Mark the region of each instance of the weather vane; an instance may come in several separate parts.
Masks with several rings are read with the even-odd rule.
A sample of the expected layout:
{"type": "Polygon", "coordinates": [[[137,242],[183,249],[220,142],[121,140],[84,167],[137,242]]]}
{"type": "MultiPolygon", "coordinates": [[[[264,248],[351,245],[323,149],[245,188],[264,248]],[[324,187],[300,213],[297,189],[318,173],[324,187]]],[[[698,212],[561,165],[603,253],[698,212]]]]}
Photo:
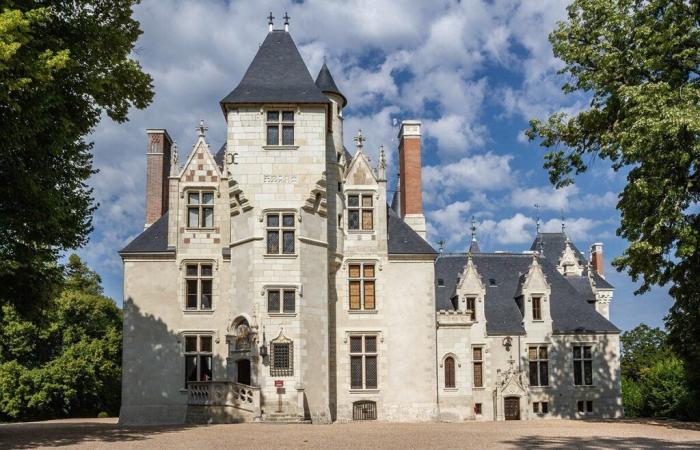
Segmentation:
{"type": "Polygon", "coordinates": [[[205,137],[205,133],[208,129],[209,128],[205,126],[204,120],[200,120],[199,124],[195,130],[198,131],[198,136],[201,137],[205,137]]]}
{"type": "Polygon", "coordinates": [[[290,17],[288,15],[286,11],[284,17],[285,22],[284,23],[285,27],[285,31],[288,32],[289,30],[289,21],[290,17]]]}
{"type": "Polygon", "coordinates": [[[534,206],[537,211],[536,220],[536,233],[539,234],[540,232],[540,208],[541,206],[537,203],[535,203],[534,206]]]}
{"type": "Polygon", "coordinates": [[[273,21],[274,17],[270,10],[269,16],[266,18],[268,19],[269,31],[272,31],[273,29],[273,21]]]}
{"type": "Polygon", "coordinates": [[[358,128],[358,133],[356,137],[352,138],[356,143],[357,150],[361,152],[363,148],[364,143],[366,139],[362,134],[362,130],[358,128]]]}

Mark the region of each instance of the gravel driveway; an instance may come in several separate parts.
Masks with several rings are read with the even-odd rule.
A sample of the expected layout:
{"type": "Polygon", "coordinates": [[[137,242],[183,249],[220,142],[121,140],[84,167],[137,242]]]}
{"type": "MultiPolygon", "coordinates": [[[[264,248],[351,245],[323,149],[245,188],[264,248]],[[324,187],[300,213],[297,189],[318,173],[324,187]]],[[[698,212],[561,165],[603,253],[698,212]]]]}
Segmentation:
{"type": "Polygon", "coordinates": [[[573,448],[676,449],[700,448],[700,424],[662,421],[586,421],[552,420],[509,422],[395,424],[376,422],[324,425],[279,425],[257,424],[130,428],[118,428],[115,419],[73,419],[68,420],[15,424],[0,424],[0,448],[26,448],[68,446],[91,448],[119,447],[124,448],[196,448],[209,450],[216,448],[298,448],[321,449],[391,448],[402,449],[451,448],[519,448],[536,449],[573,448]]]}

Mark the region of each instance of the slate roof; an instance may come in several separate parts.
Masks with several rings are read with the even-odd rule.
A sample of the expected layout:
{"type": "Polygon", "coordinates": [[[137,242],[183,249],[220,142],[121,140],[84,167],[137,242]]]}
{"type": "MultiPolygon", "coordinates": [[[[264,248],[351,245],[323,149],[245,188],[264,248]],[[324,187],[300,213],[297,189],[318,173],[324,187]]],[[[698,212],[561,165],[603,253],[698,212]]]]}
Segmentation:
{"type": "Polygon", "coordinates": [[[427,241],[426,241],[401,219],[392,208],[387,205],[388,254],[418,254],[437,255],[437,253],[427,241]]]}
{"type": "MultiPolygon", "coordinates": [[[[540,251],[540,242],[542,242],[542,248],[544,257],[550,261],[555,266],[557,265],[566,245],[567,237],[565,233],[539,233],[533,242],[530,249],[540,251]]],[[[583,273],[583,277],[588,278],[588,261],[578,249],[573,242],[569,241],[569,245],[577,255],[584,267],[583,273]]],[[[593,271],[592,276],[593,280],[598,288],[607,289],[613,289],[613,286],[596,272],[593,271]]],[[[570,277],[574,279],[578,277],[570,277]]]]}
{"type": "MultiPolygon", "coordinates": [[[[532,261],[533,255],[501,253],[480,253],[471,256],[486,288],[485,307],[488,334],[524,334],[525,330],[522,325],[522,314],[516,302],[516,296],[532,261]],[[490,285],[491,278],[495,285],[490,285]]],[[[601,315],[587,301],[556,269],[546,258],[539,258],[540,264],[551,287],[550,309],[554,332],[619,332],[619,329],[601,315]]],[[[451,300],[456,288],[457,280],[467,263],[467,254],[452,254],[439,257],[436,261],[436,310],[454,310],[451,300]],[[440,279],[444,281],[444,287],[437,285],[440,279]]]]}
{"type": "Polygon", "coordinates": [[[468,252],[473,254],[476,253],[481,253],[479,245],[476,239],[472,239],[470,245],[468,252]]]}
{"type": "Polygon", "coordinates": [[[223,169],[225,153],[226,149],[226,144],[225,142],[214,156],[215,163],[220,167],[218,168],[223,169]]]}
{"type": "Polygon", "coordinates": [[[156,253],[175,252],[174,248],[168,247],[167,243],[168,239],[168,211],[155,222],[151,226],[145,230],[119,252],[119,254],[148,253],[156,253]]]}
{"type": "Polygon", "coordinates": [[[222,107],[227,104],[254,103],[318,103],[327,104],[329,100],[319,89],[314,82],[290,34],[282,30],[274,30],[269,32],[239,84],[234,90],[221,100],[222,107]]]}
{"type": "Polygon", "coordinates": [[[328,93],[335,94],[339,96],[343,99],[343,103],[342,107],[345,107],[347,104],[347,100],[345,96],[341,93],[336,84],[325,62],[324,63],[316,79],[315,83],[318,88],[324,93],[328,93]]]}

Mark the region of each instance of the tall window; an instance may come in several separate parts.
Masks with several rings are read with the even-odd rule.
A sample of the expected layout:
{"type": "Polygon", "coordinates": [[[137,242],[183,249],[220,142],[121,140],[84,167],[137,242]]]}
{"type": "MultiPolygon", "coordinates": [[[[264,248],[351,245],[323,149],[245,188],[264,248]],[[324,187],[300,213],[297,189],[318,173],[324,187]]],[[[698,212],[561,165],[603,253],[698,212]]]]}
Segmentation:
{"type": "Polygon", "coordinates": [[[456,388],[455,379],[455,362],[453,357],[449,356],[444,360],[444,368],[445,388],[456,388]]]}
{"type": "Polygon", "coordinates": [[[350,337],[351,389],[376,389],[378,384],[377,381],[377,335],[359,335],[350,337]]]}
{"type": "Polygon", "coordinates": [[[375,264],[365,263],[361,264],[349,264],[349,298],[350,310],[374,310],[376,306],[375,303],[375,264]]]}
{"type": "Polygon", "coordinates": [[[476,321],[476,298],[474,297],[467,297],[466,300],[466,308],[469,313],[470,311],[470,317],[472,321],[476,321]]]}
{"type": "Polygon", "coordinates": [[[481,347],[473,347],[473,381],[474,387],[483,387],[483,356],[481,347]]]}
{"type": "Polygon", "coordinates": [[[541,297],[532,297],[532,310],[533,320],[542,320],[541,307],[541,297]]]}
{"type": "Polygon", "coordinates": [[[185,350],[184,354],[185,360],[185,386],[188,382],[199,381],[212,381],[212,336],[208,335],[187,335],[185,338],[185,350]]]}
{"type": "Polygon", "coordinates": [[[267,111],[267,145],[281,145],[290,146],[294,145],[294,111],[267,111]]]}
{"type": "Polygon", "coordinates": [[[268,292],[268,313],[295,313],[295,303],[296,291],[292,289],[270,289],[268,292]]]}
{"type": "Polygon", "coordinates": [[[373,230],[373,197],[371,193],[369,194],[358,194],[348,195],[348,230],[373,230]]]}
{"type": "Polygon", "coordinates": [[[574,377],[574,385],[593,385],[592,368],[592,355],[591,346],[574,346],[573,349],[574,377]]]}
{"type": "Polygon", "coordinates": [[[267,254],[295,254],[295,224],[294,220],[295,216],[293,213],[267,213],[266,218],[267,254]]]}
{"type": "Polygon", "coordinates": [[[270,374],[273,376],[293,376],[293,341],[281,336],[277,338],[270,343],[270,374]]]}
{"type": "Polygon", "coordinates": [[[213,228],[214,214],[214,192],[210,191],[187,191],[187,224],[188,228],[213,228]]]}
{"type": "Polygon", "coordinates": [[[212,310],[212,302],[213,267],[211,263],[190,263],[186,265],[185,277],[186,289],[186,310],[212,310]]]}
{"type": "Polygon", "coordinates": [[[529,377],[531,386],[548,386],[548,348],[545,346],[531,346],[529,349],[529,377]]]}

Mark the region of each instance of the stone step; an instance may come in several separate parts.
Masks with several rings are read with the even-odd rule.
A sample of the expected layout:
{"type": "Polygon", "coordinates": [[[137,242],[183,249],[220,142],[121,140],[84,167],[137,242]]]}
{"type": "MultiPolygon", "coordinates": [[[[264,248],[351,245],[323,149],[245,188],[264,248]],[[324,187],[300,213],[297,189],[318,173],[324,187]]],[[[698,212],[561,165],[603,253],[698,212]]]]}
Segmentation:
{"type": "Polygon", "coordinates": [[[262,417],[261,423],[276,424],[290,424],[311,423],[310,419],[305,421],[303,417],[294,414],[280,413],[274,413],[270,414],[267,414],[262,417]]]}

